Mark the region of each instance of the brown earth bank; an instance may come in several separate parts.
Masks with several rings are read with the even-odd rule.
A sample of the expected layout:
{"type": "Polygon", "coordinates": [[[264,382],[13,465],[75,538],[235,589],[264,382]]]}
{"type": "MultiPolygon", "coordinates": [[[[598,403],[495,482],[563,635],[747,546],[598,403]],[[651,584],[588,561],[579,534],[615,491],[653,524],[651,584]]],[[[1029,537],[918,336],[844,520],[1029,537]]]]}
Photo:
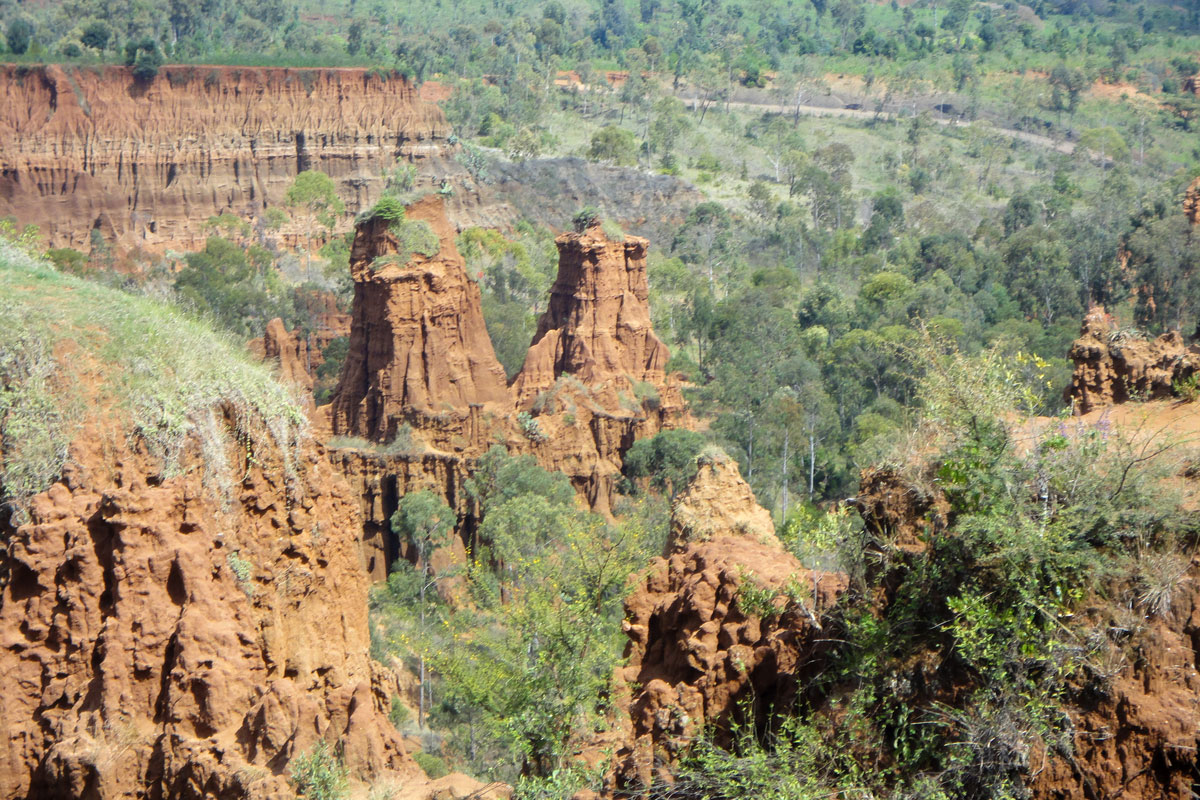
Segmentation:
{"type": "Polygon", "coordinates": [[[507,383],[484,326],[479,288],[468,276],[441,198],[430,195],[409,208],[407,219],[427,223],[439,239],[438,254],[396,259],[401,244],[385,220],[369,219],[359,223],[351,256],[355,290],[349,349],[331,405],[318,410],[319,424],[339,438],[334,456],[360,494],[365,521],[366,561],[380,580],[401,546],[391,539],[389,520],[401,495],[410,490],[431,489],[458,511],[468,529],[473,510],[461,488],[475,460],[494,445],[535,456],[544,468],[565,472],[591,509],[607,514],[617,487],[624,453],[637,438],[690,423],[678,381],[664,373],[668,352],[651,328],[645,267],[646,240],[633,237],[613,242],[598,228],[559,236],[559,274],[525,362],[511,383],[507,383]]]}
{"type": "Polygon", "coordinates": [[[358,562],[355,498],[315,447],[308,446],[291,481],[276,454],[259,454],[226,506],[204,485],[197,452],[190,454],[185,475],[160,481],[155,460],[127,444],[119,432],[97,425],[76,444],[63,479],[31,501],[28,523],[4,529],[1,669],[9,677],[0,722],[7,738],[0,775],[0,797],[292,797],[283,774],[289,759],[323,739],[343,742],[347,761],[359,776],[368,778],[391,772],[412,780],[420,774],[386,717],[393,678],[367,657],[366,580],[358,562]]]}
{"type": "Polygon", "coordinates": [[[758,505],[732,460],[720,454],[703,459],[697,474],[673,506],[670,539],[665,557],[655,559],[625,602],[626,662],[614,675],[615,736],[596,744],[614,753],[615,766],[607,788],[614,793],[671,781],[671,767],[692,741],[707,729],[719,745],[730,745],[730,726],[736,717],[765,719],[775,711],[791,707],[828,648],[818,616],[833,605],[847,586],[843,575],[806,570],[777,540],[769,513],[758,505]],[[787,594],[806,595],[809,600],[767,618],[738,600],[747,587],[758,589],[783,611],[787,594]]]}
{"type": "Polygon", "coordinates": [[[245,473],[226,498],[209,486],[198,446],[189,450],[176,477],[160,478],[160,464],[113,426],[95,422],[77,440],[61,480],[29,502],[27,522],[0,525],[0,666],[8,680],[0,710],[0,798],[294,798],[287,776],[290,761],[323,740],[341,754],[355,784],[387,785],[394,799],[497,796],[461,774],[431,783],[417,766],[388,717],[392,699],[403,691],[399,676],[368,657],[367,575],[360,565],[358,500],[316,444],[302,444],[290,467],[278,452],[226,453],[245,473]]]}
{"type": "Polygon", "coordinates": [[[330,174],[352,209],[366,207],[383,190],[383,172],[398,160],[441,160],[450,129],[438,107],[420,100],[414,87],[399,76],[357,69],[307,69],[183,66],[165,66],[152,81],[137,81],[126,67],[0,66],[0,215],[39,225],[53,245],[88,250],[92,229],[123,247],[201,249],[208,217],[228,212],[247,219],[258,217],[266,206],[282,204],[285,192],[297,173],[312,168],[330,174]]]}
{"type": "Polygon", "coordinates": [[[593,204],[631,230],[665,236],[665,224],[681,219],[703,197],[681,180],[567,158],[494,163],[491,178],[477,183],[454,158],[459,146],[451,144],[451,129],[440,109],[398,74],[351,68],[275,68],[216,66],[165,66],[153,80],[137,81],[125,66],[0,65],[0,216],[39,226],[51,246],[90,250],[94,230],[119,251],[201,250],[209,233],[207,219],[225,212],[255,223],[258,238],[286,248],[308,247],[316,222],[302,213],[275,231],[264,226],[264,209],[282,205],[287,189],[301,170],[315,169],[332,176],[349,213],[337,222],[334,231],[348,231],[353,214],[370,207],[380,197],[398,161],[415,165],[419,192],[449,186],[448,216],[459,229],[473,225],[508,228],[523,217],[562,230],[580,207],[593,204]]]}

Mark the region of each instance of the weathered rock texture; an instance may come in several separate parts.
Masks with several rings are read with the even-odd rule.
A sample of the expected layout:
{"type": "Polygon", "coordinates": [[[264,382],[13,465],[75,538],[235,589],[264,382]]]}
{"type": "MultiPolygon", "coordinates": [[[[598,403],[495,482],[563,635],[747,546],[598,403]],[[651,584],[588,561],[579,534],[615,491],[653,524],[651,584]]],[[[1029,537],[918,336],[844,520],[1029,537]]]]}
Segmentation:
{"type": "Polygon", "coordinates": [[[323,738],[343,745],[347,765],[362,779],[390,775],[413,784],[424,780],[388,719],[390,674],[368,657],[367,576],[360,566],[357,498],[315,446],[306,446],[291,479],[277,453],[257,452],[226,502],[205,486],[198,453],[191,456],[182,475],[162,480],[152,458],[130,447],[123,433],[97,424],[79,439],[63,479],[32,500],[28,523],[2,531],[8,545],[0,571],[7,576],[0,599],[0,669],[8,679],[0,714],[6,744],[0,754],[0,797],[284,798],[294,796],[284,776],[288,761],[323,738]]]}
{"type": "Polygon", "coordinates": [[[846,587],[844,576],[808,571],[777,542],[767,511],[758,507],[732,461],[718,458],[706,463],[673,508],[673,538],[666,557],[654,560],[643,581],[626,600],[627,662],[615,675],[616,718],[619,727],[613,788],[647,786],[654,780],[670,780],[670,766],[684,747],[709,725],[720,742],[729,743],[729,725],[743,709],[738,705],[749,697],[761,719],[769,709],[789,708],[812,669],[820,669],[825,648],[819,617],[846,587]],[[738,595],[746,585],[775,595],[773,603],[779,612],[764,618],[747,610],[738,595]],[[788,595],[804,598],[798,603],[787,600],[788,595]]]}
{"type": "Polygon", "coordinates": [[[394,439],[401,424],[448,412],[458,417],[473,406],[506,405],[508,397],[504,371],[494,353],[483,318],[480,290],[467,276],[464,261],[454,245],[454,231],[445,219],[440,198],[433,194],[409,209],[409,219],[423,221],[432,227],[440,242],[440,252],[431,258],[417,254],[404,261],[393,259],[401,246],[385,219],[370,219],[361,225],[351,253],[351,272],[356,285],[350,347],[332,406],[332,423],[335,434],[357,435],[380,443],[394,439]]]}
{"type": "Polygon", "coordinates": [[[281,378],[287,382],[297,385],[307,393],[311,391],[313,384],[312,373],[314,369],[309,352],[306,338],[300,336],[298,331],[288,332],[281,318],[274,318],[267,324],[263,338],[251,341],[249,349],[260,358],[277,361],[279,365],[281,378]]]}
{"type": "Polygon", "coordinates": [[[87,250],[92,229],[123,247],[201,249],[208,217],[228,212],[247,219],[257,217],[266,206],[280,204],[297,172],[317,168],[333,177],[352,211],[375,202],[384,185],[383,171],[394,166],[397,159],[440,161],[450,130],[437,106],[420,100],[414,87],[402,78],[356,69],[291,69],[168,65],[150,83],[137,82],[126,67],[35,67],[0,65],[0,215],[39,225],[54,245],[87,250]]]}
{"type": "Polygon", "coordinates": [[[1079,337],[1072,345],[1068,355],[1075,365],[1071,383],[1066,391],[1067,398],[1073,402],[1076,413],[1085,414],[1095,409],[1136,399],[1148,400],[1172,396],[1175,382],[1200,371],[1200,346],[1186,345],[1179,331],[1168,332],[1152,340],[1126,334],[1101,307],[1093,307],[1086,316],[1079,337]]]}
{"type": "Polygon", "coordinates": [[[1200,224],[1200,178],[1196,178],[1188,187],[1185,193],[1183,205],[1183,210],[1189,221],[1194,226],[1200,224]]]}
{"type": "Polygon", "coordinates": [[[859,490],[855,498],[850,501],[863,520],[868,531],[880,541],[901,551],[924,553],[931,535],[944,530],[950,511],[949,503],[937,487],[936,476],[930,476],[922,482],[913,481],[891,467],[867,468],[861,475],[859,490]]]}
{"type": "Polygon", "coordinates": [[[689,422],[678,383],[664,374],[669,352],[650,327],[644,240],[611,241],[598,229],[558,237],[561,270],[523,368],[508,386],[484,326],[479,289],[468,277],[439,197],[430,196],[408,210],[408,219],[426,221],[440,237],[441,249],[436,257],[414,256],[402,264],[393,259],[399,244],[385,221],[372,218],[359,226],[351,254],[355,291],[350,347],[328,415],[333,435],[363,438],[375,444],[340,458],[363,498],[367,529],[367,559],[376,575],[389,564],[399,545],[388,542],[388,519],[404,491],[427,488],[440,494],[466,518],[471,512],[460,489],[473,461],[495,444],[536,456],[545,468],[564,472],[595,511],[607,512],[620,475],[623,454],[637,438],[689,422]]]}
{"type": "Polygon", "coordinates": [[[530,407],[537,395],[551,388],[560,375],[570,374],[586,385],[612,391],[611,400],[616,401],[614,382],[632,390],[635,383],[646,382],[658,387],[665,383],[665,367],[669,354],[664,344],[656,337],[651,327],[645,257],[648,241],[631,236],[622,241],[610,241],[598,226],[581,234],[564,233],[555,240],[560,256],[558,276],[551,290],[548,310],[543,314],[525,362],[514,383],[518,405],[530,407]]]}
{"type": "MultiPolygon", "coordinates": [[[[1128,649],[1137,656],[1129,658],[1103,695],[1087,694],[1074,698],[1071,710],[1074,751],[1072,759],[1051,758],[1033,781],[1032,796],[1040,800],[1064,800],[1082,797],[1118,797],[1140,800],[1194,797],[1200,775],[1200,627],[1200,556],[1172,567],[1177,585],[1167,613],[1139,619],[1128,649]]],[[[1094,622],[1118,631],[1122,622],[1102,618],[1106,609],[1091,609],[1094,622]]]]}
{"type": "Polygon", "coordinates": [[[678,382],[666,376],[667,349],[654,333],[650,322],[645,257],[648,242],[634,237],[612,242],[598,226],[581,233],[568,233],[558,236],[559,268],[547,311],[543,314],[525,362],[511,383],[512,401],[518,411],[532,415],[537,431],[518,430],[517,448],[534,453],[547,468],[565,472],[593,509],[607,513],[620,473],[624,453],[637,438],[653,435],[662,429],[690,424],[678,382]]]}

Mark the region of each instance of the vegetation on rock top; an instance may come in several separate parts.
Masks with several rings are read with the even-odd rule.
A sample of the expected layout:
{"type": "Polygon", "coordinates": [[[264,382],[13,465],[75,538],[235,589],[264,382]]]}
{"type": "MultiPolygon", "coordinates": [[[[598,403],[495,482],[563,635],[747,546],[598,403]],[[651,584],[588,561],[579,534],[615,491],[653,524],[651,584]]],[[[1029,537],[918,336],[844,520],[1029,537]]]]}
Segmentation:
{"type": "Polygon", "coordinates": [[[235,465],[230,463],[230,447],[236,442],[244,458],[253,458],[254,450],[267,447],[281,454],[290,469],[298,441],[308,424],[297,398],[277,380],[269,366],[255,361],[240,342],[166,302],[143,295],[127,293],[63,273],[10,241],[0,241],[0,418],[0,439],[3,443],[3,501],[16,507],[57,479],[68,459],[70,443],[88,421],[110,417],[160,461],[165,477],[180,469],[187,448],[198,440],[210,485],[222,492],[230,491],[235,465]]]}

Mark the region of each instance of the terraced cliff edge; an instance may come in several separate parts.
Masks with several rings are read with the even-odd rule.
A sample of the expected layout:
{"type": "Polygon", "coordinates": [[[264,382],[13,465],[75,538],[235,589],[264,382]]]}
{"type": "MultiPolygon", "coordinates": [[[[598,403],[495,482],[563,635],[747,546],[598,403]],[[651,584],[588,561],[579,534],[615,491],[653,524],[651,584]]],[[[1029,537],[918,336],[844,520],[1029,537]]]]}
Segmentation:
{"type": "Polygon", "coordinates": [[[87,250],[93,229],[121,247],[201,249],[208,217],[228,212],[243,218],[256,218],[266,206],[281,203],[291,181],[301,170],[316,169],[331,175],[351,211],[370,205],[382,192],[384,170],[394,167],[397,159],[420,160],[440,157],[450,130],[439,108],[418,98],[417,90],[400,76],[359,69],[299,69],[208,66],[167,66],[150,82],[137,81],[126,67],[0,66],[0,217],[14,215],[20,223],[39,224],[53,245],[87,250]]]}

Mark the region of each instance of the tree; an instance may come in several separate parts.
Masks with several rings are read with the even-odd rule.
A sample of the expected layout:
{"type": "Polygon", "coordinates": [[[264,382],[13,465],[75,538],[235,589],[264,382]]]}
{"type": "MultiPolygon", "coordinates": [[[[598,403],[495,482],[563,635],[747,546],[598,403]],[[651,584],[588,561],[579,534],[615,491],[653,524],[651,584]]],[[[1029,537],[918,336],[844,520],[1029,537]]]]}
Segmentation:
{"type": "Polygon", "coordinates": [[[1090,128],[1082,132],[1078,143],[1080,150],[1089,152],[1099,159],[1102,163],[1106,164],[1110,161],[1125,161],[1129,155],[1129,147],[1118,131],[1110,125],[1101,127],[1090,128]]]}
{"type": "Polygon", "coordinates": [[[164,61],[163,55],[156,41],[151,37],[145,37],[138,40],[127,42],[125,49],[125,64],[130,67],[133,75],[138,81],[147,82],[153,79],[157,74],[164,61]]]}
{"type": "Polygon", "coordinates": [[[631,166],[636,163],[637,155],[637,149],[633,133],[627,130],[614,125],[601,127],[592,137],[588,153],[590,159],[622,166],[631,166]]]}
{"type": "Polygon", "coordinates": [[[665,165],[670,159],[676,143],[683,134],[688,130],[689,124],[683,104],[678,98],[668,96],[661,99],[654,105],[652,119],[649,132],[649,140],[652,150],[658,154],[665,165]]]}
{"type": "Polygon", "coordinates": [[[636,441],[626,453],[623,465],[624,475],[631,480],[648,480],[649,485],[673,499],[684,488],[695,473],[696,467],[695,459],[704,446],[704,437],[697,432],[678,429],[673,429],[661,432],[650,438],[636,441]]]}
{"type": "Polygon", "coordinates": [[[81,35],[81,41],[83,45],[98,50],[102,51],[106,49],[112,36],[112,32],[108,25],[101,21],[93,21],[83,28],[81,35]]]}
{"type": "Polygon", "coordinates": [[[261,333],[267,321],[277,316],[286,319],[293,316],[291,306],[286,300],[270,265],[270,257],[258,248],[254,248],[255,259],[249,259],[246,250],[223,238],[209,237],[203,251],[186,255],[185,265],[175,276],[174,287],[181,299],[213,317],[217,323],[247,338],[261,333]]]}
{"type": "Polygon", "coordinates": [[[22,55],[29,49],[35,30],[34,24],[24,16],[17,16],[8,23],[6,34],[6,40],[10,51],[17,55],[22,55]]]}
{"type": "Polygon", "coordinates": [[[783,165],[793,151],[803,152],[803,140],[790,124],[782,117],[775,117],[767,127],[760,140],[765,156],[774,169],[776,183],[781,181],[783,165]]]}
{"type": "MultiPolygon", "coordinates": [[[[419,598],[419,618],[422,631],[426,628],[426,592],[434,583],[431,557],[435,550],[448,544],[456,519],[454,512],[436,495],[427,490],[408,494],[401,498],[397,510],[390,519],[393,532],[411,547],[419,566],[421,578],[418,594],[419,598]]],[[[419,712],[418,723],[421,728],[425,727],[429,683],[424,652],[419,656],[419,712]]]]}
{"type": "MultiPolygon", "coordinates": [[[[297,208],[308,213],[311,218],[329,231],[335,226],[337,217],[346,209],[338,196],[334,182],[327,174],[312,169],[299,172],[285,194],[284,203],[291,208],[297,208]]],[[[306,259],[310,259],[314,232],[311,226],[307,226],[305,233],[307,243],[306,259]]]]}

